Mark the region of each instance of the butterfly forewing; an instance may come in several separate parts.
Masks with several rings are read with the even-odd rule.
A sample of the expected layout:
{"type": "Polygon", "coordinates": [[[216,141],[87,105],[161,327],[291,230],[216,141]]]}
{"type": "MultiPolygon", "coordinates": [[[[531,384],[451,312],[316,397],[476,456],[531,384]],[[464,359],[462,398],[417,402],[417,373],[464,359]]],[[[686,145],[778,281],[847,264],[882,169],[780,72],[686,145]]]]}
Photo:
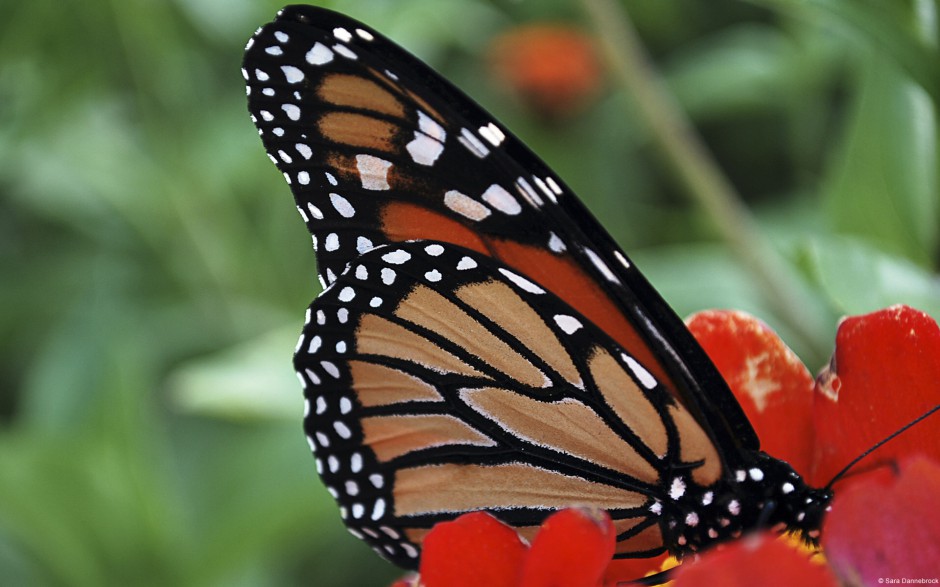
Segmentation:
{"type": "Polygon", "coordinates": [[[307,397],[306,431],[326,485],[339,502],[347,525],[385,556],[404,566],[415,566],[424,534],[435,523],[472,510],[487,509],[525,534],[534,531],[547,514],[576,503],[608,509],[620,534],[618,553],[643,557],[663,551],[663,539],[650,506],[667,498],[668,475],[674,469],[687,471],[703,486],[720,477],[721,461],[702,430],[641,364],[572,307],[543,287],[491,258],[448,243],[422,241],[378,247],[358,257],[312,305],[295,360],[307,397]],[[683,422],[680,437],[675,422],[683,422]]]}
{"type": "Polygon", "coordinates": [[[433,239],[456,244],[499,260],[550,289],[637,357],[665,388],[677,396],[706,428],[727,459],[742,447],[757,448],[756,437],[716,371],[679,320],[559,178],[485,111],[420,61],[372,29],[339,14],[311,7],[291,6],[280,12],[278,18],[258,31],[246,51],[244,70],[249,92],[249,107],[269,155],[290,184],[299,210],[313,236],[322,284],[331,284],[348,263],[373,246],[416,239],[433,239]],[[704,404],[696,398],[706,390],[711,401],[704,404]]]}

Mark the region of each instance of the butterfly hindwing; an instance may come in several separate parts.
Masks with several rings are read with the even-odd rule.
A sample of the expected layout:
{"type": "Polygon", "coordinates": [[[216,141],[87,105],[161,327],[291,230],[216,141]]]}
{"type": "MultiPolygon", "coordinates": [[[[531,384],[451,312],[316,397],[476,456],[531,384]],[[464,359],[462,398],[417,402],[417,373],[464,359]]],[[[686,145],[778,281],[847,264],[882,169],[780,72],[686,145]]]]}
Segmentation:
{"type": "Polygon", "coordinates": [[[321,281],[330,285],[349,263],[374,246],[416,239],[450,242],[494,258],[552,290],[644,363],[651,373],[695,415],[721,450],[723,458],[733,460],[738,449],[757,447],[757,439],[723,381],[677,317],[568,188],[528,148],[465,95],[411,55],[369,27],[326,9],[291,5],[256,33],[245,53],[244,72],[249,91],[249,107],[269,155],[290,184],[300,213],[314,238],[321,281]]]}
{"type": "Polygon", "coordinates": [[[418,241],[379,247],[359,256],[312,305],[294,362],[307,396],[306,432],[317,457],[317,465],[348,526],[383,555],[406,567],[414,567],[424,533],[436,522],[478,509],[487,509],[524,533],[531,533],[548,513],[576,503],[609,510],[620,533],[619,554],[643,557],[663,551],[663,539],[650,506],[667,499],[669,475],[680,469],[706,487],[721,475],[721,461],[702,429],[639,363],[577,311],[549,291],[489,257],[447,243],[418,241]]]}

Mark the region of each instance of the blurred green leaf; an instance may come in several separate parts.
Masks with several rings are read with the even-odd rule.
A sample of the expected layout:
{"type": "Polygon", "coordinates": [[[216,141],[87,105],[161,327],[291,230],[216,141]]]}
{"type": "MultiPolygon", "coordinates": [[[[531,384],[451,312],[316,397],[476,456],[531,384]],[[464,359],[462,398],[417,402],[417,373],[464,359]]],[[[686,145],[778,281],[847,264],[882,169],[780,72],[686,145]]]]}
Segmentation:
{"type": "Polygon", "coordinates": [[[184,411],[196,414],[234,419],[271,418],[297,420],[302,412],[301,388],[290,367],[291,339],[296,339],[300,326],[292,326],[277,330],[207,357],[186,362],[169,375],[169,388],[175,403],[184,411]]]}
{"type": "Polygon", "coordinates": [[[940,103],[940,56],[938,52],[937,7],[929,1],[909,0],[750,0],[755,3],[774,7],[794,15],[799,19],[815,19],[823,16],[827,25],[857,38],[861,46],[887,57],[927,92],[935,103],[940,103]]]}
{"type": "Polygon", "coordinates": [[[872,54],[864,59],[857,101],[849,118],[845,141],[834,160],[824,187],[827,209],[833,226],[839,231],[863,237],[883,248],[925,265],[931,262],[938,243],[938,196],[936,118],[934,107],[924,93],[882,57],[872,54]]]}
{"type": "Polygon", "coordinates": [[[818,237],[805,248],[806,259],[811,272],[820,285],[822,291],[841,314],[848,315],[861,314],[888,307],[895,304],[906,304],[926,312],[935,317],[940,317],[940,278],[903,258],[886,253],[859,239],[840,237],[818,237]]]}

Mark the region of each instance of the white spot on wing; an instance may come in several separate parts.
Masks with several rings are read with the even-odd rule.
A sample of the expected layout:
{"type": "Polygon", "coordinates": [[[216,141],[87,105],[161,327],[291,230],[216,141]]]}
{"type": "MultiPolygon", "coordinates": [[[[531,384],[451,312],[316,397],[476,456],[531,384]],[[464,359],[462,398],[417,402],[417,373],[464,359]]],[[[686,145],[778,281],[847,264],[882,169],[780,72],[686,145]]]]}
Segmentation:
{"type": "Polygon", "coordinates": [[[337,27],[332,30],[334,36],[338,39],[344,42],[349,42],[352,38],[352,34],[346,29],[341,27],[337,27]]]}
{"type": "Polygon", "coordinates": [[[444,204],[453,211],[471,220],[479,221],[489,216],[491,212],[487,207],[462,193],[456,190],[449,190],[444,197],[444,204]]]}
{"type": "MultiPolygon", "coordinates": [[[[517,286],[527,292],[535,294],[545,294],[544,290],[530,281],[515,273],[505,268],[499,268],[499,271],[517,286]]],[[[469,260],[469,258],[464,258],[469,260]]],[[[458,264],[458,269],[460,268],[458,264]]]]}
{"type": "Polygon", "coordinates": [[[567,334],[572,334],[583,326],[580,321],[572,316],[562,314],[558,314],[553,317],[556,324],[567,334]]]}
{"type": "Polygon", "coordinates": [[[355,216],[355,210],[348,200],[336,193],[330,193],[330,200],[335,210],[344,218],[351,218],[355,216]]]}
{"type": "Polygon", "coordinates": [[[349,439],[352,435],[351,431],[346,424],[340,421],[334,421],[334,428],[339,436],[344,439],[349,439]]]}
{"type": "Polygon", "coordinates": [[[283,104],[282,107],[283,111],[284,111],[290,120],[294,121],[298,121],[300,118],[300,109],[297,105],[291,104],[283,104]]]}
{"type": "Polygon", "coordinates": [[[420,132],[415,131],[415,138],[406,145],[406,149],[411,156],[413,161],[421,165],[429,166],[433,165],[444,150],[444,145],[440,142],[420,132]]]}
{"type": "Polygon", "coordinates": [[[509,215],[516,215],[520,213],[522,209],[518,201],[506,190],[498,184],[491,184],[483,193],[481,197],[487,203],[499,211],[509,215]]]}
{"type": "Polygon", "coordinates": [[[552,232],[549,239],[548,246],[550,250],[554,252],[559,254],[564,252],[567,248],[564,242],[553,232],[552,232]]]}
{"type": "Polygon", "coordinates": [[[630,262],[626,258],[619,250],[615,250],[614,253],[615,258],[617,259],[624,268],[629,269],[631,266],[630,262]]]}
{"type": "Polygon", "coordinates": [[[478,266],[475,260],[469,257],[464,256],[458,263],[456,267],[459,270],[466,270],[475,268],[478,266]]]}
{"type": "Polygon", "coordinates": [[[385,500],[382,498],[378,498],[375,503],[371,516],[371,520],[377,521],[381,519],[384,515],[385,511],[385,500]]]}
{"type": "Polygon", "coordinates": [[[304,79],[304,75],[303,71],[298,68],[294,66],[288,65],[280,66],[285,75],[286,80],[290,83],[298,83],[304,79]]]}
{"type": "Polygon", "coordinates": [[[383,159],[371,155],[363,154],[356,155],[356,163],[363,189],[375,191],[389,190],[390,186],[387,180],[387,175],[392,163],[383,159]]]}
{"type": "Polygon", "coordinates": [[[440,142],[444,142],[446,138],[446,132],[444,128],[434,120],[422,111],[418,110],[419,131],[440,142]]]}
{"type": "Polygon", "coordinates": [[[504,133],[492,122],[487,125],[479,128],[478,131],[480,135],[494,146],[499,146],[505,138],[504,133]]]}
{"type": "MultiPolygon", "coordinates": [[[[410,260],[411,256],[407,251],[399,249],[385,254],[381,257],[385,262],[396,265],[400,265],[410,260]]],[[[385,274],[383,269],[383,279],[385,274]]]]}
{"type": "Polygon", "coordinates": [[[525,178],[519,177],[515,184],[517,189],[520,193],[532,206],[537,208],[542,206],[544,202],[538,194],[525,178]]]}
{"type": "Polygon", "coordinates": [[[312,156],[313,153],[311,148],[307,145],[302,143],[296,143],[295,148],[299,154],[305,158],[303,159],[309,160],[312,156]]]}
{"type": "Polygon", "coordinates": [[[339,246],[339,236],[335,233],[329,233],[326,237],[324,241],[324,246],[327,251],[332,252],[338,250],[339,246]]]}
{"type": "Polygon", "coordinates": [[[549,199],[553,202],[557,203],[556,197],[553,191],[549,189],[543,180],[538,177],[534,176],[533,177],[536,184],[549,199]]]}
{"type": "Polygon", "coordinates": [[[620,281],[603,260],[591,249],[585,247],[584,250],[591,262],[602,274],[607,280],[613,283],[620,284],[620,281]]]}
{"type": "Polygon", "coordinates": [[[342,289],[338,295],[338,299],[343,302],[349,302],[355,298],[355,290],[352,288],[347,286],[342,289]]]}
{"type": "Polygon", "coordinates": [[[655,378],[638,362],[632,357],[625,353],[621,353],[621,357],[625,362],[630,370],[643,386],[648,389],[652,389],[656,386],[657,382],[655,378]]]}
{"type": "Polygon", "coordinates": [[[369,238],[362,236],[357,237],[356,248],[358,253],[362,254],[372,249],[374,245],[372,241],[369,238]]]}
{"type": "Polygon", "coordinates": [[[490,152],[488,148],[468,129],[462,128],[458,141],[473,154],[479,158],[485,158],[490,152]]]}
{"type": "Polygon", "coordinates": [[[357,56],[350,48],[345,45],[341,44],[336,44],[331,47],[335,52],[348,59],[352,60],[356,60],[357,56]]]}
{"type": "Polygon", "coordinates": [[[318,41],[307,53],[305,57],[306,61],[312,65],[322,65],[332,61],[334,56],[332,51],[327,47],[318,41]]]}

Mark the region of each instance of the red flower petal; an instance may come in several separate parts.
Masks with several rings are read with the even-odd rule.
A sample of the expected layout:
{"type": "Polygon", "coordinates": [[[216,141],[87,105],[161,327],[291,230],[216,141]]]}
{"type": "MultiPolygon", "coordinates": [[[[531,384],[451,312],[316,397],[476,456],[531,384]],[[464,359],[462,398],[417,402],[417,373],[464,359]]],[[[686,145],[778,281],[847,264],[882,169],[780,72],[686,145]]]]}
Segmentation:
{"type": "MultiPolygon", "coordinates": [[[[896,306],[873,313],[844,319],[838,329],[835,352],[829,367],[817,380],[814,414],[817,439],[812,479],[815,484],[824,485],[851,460],[940,402],[940,329],[929,315],[906,306],[896,306]]],[[[905,455],[924,452],[940,462],[940,413],[907,431],[874,453],[866,463],[868,467],[905,455]]]]}
{"type": "Polygon", "coordinates": [[[814,383],[811,374],[788,346],[764,323],[743,312],[714,310],[696,313],[687,320],[687,325],[729,385],[759,437],[763,451],[787,462],[803,475],[810,471],[814,441],[812,425],[813,390],[814,383]]]}
{"type": "Polygon", "coordinates": [[[534,538],[523,568],[521,587],[595,587],[599,585],[607,565],[611,562],[616,542],[616,532],[608,514],[602,510],[582,508],[570,508],[556,513],[547,518],[534,538]]]}
{"type": "Polygon", "coordinates": [[[427,587],[517,587],[526,548],[516,532],[485,512],[474,512],[460,516],[456,520],[436,524],[425,538],[420,566],[422,584],[427,587]]]}
{"type": "Polygon", "coordinates": [[[646,559],[616,559],[610,562],[604,574],[604,585],[614,587],[627,583],[636,579],[644,577],[649,574],[659,572],[662,568],[665,561],[669,555],[664,554],[657,557],[646,559]]]}
{"type": "Polygon", "coordinates": [[[749,536],[703,554],[699,560],[686,562],[676,568],[672,587],[700,587],[704,586],[743,587],[761,586],[766,587],[839,587],[830,570],[822,564],[811,561],[808,555],[794,548],[786,542],[769,533],[749,536]]]}
{"type": "Polygon", "coordinates": [[[823,542],[828,560],[835,571],[848,584],[878,585],[880,579],[925,578],[936,579],[940,570],[940,511],[937,507],[937,497],[940,493],[940,464],[924,457],[914,457],[903,461],[897,474],[887,467],[865,474],[838,492],[824,524],[823,542]]]}

